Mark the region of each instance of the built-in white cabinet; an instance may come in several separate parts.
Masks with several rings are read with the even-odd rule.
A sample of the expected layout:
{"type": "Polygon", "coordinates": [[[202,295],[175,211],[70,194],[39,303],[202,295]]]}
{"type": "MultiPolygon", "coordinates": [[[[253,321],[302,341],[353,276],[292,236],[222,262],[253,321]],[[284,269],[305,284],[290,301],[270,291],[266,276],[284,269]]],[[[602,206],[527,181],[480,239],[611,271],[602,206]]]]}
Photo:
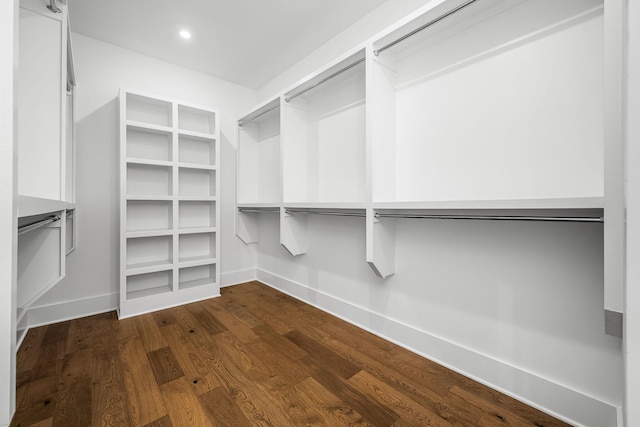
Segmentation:
{"type": "MultiPolygon", "coordinates": [[[[238,156],[237,235],[248,244],[257,240],[258,215],[279,212],[282,244],[293,256],[306,253],[306,217],[311,214],[359,216],[366,220],[367,261],[380,278],[395,274],[395,223],[410,218],[437,220],[478,219],[512,221],[602,222],[605,215],[611,223],[604,229],[611,249],[623,244],[613,224],[621,219],[604,212],[606,198],[609,213],[622,201],[611,196],[622,183],[613,178],[616,159],[604,160],[619,152],[620,143],[604,118],[621,103],[621,97],[607,90],[619,71],[615,34],[621,21],[602,0],[522,0],[450,0],[433,2],[304,79],[273,100],[254,109],[239,120],[238,156]]],[[[606,250],[606,259],[616,258],[616,250],[606,250]]],[[[605,289],[615,278],[608,273],[605,289]]]]}
{"type": "Polygon", "coordinates": [[[219,295],[219,187],[219,115],[216,110],[187,104],[164,98],[123,89],[120,94],[120,299],[119,314],[122,318],[219,295]]]}
{"type": "Polygon", "coordinates": [[[75,190],[75,76],[66,5],[42,0],[21,0],[19,12],[18,67],[18,152],[17,157],[18,193],[16,198],[18,207],[18,232],[17,323],[16,340],[19,345],[29,326],[28,311],[34,302],[65,277],[66,255],[72,252],[77,241],[75,190]]]}

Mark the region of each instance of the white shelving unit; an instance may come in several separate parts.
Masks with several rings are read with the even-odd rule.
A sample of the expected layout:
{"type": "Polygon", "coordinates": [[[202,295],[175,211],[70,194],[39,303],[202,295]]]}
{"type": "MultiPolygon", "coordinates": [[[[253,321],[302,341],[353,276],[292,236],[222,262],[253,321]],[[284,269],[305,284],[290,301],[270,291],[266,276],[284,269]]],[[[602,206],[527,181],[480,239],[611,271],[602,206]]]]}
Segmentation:
{"type": "Polygon", "coordinates": [[[282,141],[283,177],[283,201],[287,203],[366,202],[365,161],[365,50],[360,50],[322,71],[315,76],[284,94],[283,99],[282,141]]]}
{"type": "Polygon", "coordinates": [[[16,342],[18,348],[29,327],[29,309],[43,295],[65,277],[66,255],[74,251],[77,239],[75,193],[75,77],[66,3],[59,6],[60,13],[55,13],[47,8],[46,2],[34,0],[20,0],[19,17],[19,43],[20,71],[18,75],[18,154],[17,158],[18,252],[16,342]]]}
{"type": "Polygon", "coordinates": [[[294,255],[306,253],[306,213],[353,214],[366,218],[367,261],[380,278],[395,274],[395,223],[405,217],[575,221],[607,222],[605,229],[605,300],[620,301],[619,276],[622,244],[620,181],[620,125],[614,113],[623,104],[616,84],[621,74],[620,17],[601,0],[521,0],[444,0],[426,6],[289,88],[278,98],[257,107],[239,120],[237,235],[248,244],[257,241],[257,216],[265,212],[280,212],[281,243],[294,255]]]}
{"type": "Polygon", "coordinates": [[[122,89],[120,94],[121,220],[121,263],[119,316],[123,318],[198,300],[219,296],[219,180],[219,115],[216,110],[187,104],[164,98],[122,89]]]}

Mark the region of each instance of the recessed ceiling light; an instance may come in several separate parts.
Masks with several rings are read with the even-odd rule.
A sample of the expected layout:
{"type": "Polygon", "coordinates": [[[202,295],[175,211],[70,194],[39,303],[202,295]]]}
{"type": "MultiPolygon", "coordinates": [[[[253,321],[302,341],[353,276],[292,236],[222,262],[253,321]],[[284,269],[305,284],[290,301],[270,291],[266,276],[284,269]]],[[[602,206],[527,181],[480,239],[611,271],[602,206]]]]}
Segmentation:
{"type": "Polygon", "coordinates": [[[189,39],[191,38],[191,34],[188,30],[184,29],[181,29],[179,32],[180,37],[184,39],[189,39]]]}

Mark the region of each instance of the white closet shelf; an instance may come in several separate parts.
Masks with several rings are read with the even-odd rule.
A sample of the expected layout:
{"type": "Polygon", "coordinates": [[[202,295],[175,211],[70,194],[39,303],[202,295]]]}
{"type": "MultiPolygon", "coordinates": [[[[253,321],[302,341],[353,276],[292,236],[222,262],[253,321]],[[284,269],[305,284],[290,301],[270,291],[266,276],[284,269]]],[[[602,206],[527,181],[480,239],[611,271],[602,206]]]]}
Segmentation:
{"type": "Polygon", "coordinates": [[[168,286],[163,286],[159,287],[151,288],[141,290],[129,291],[127,293],[127,299],[133,299],[147,297],[160,294],[172,292],[172,288],[168,286]]]}
{"type": "Polygon", "coordinates": [[[127,266],[126,275],[129,276],[151,273],[162,271],[171,270],[173,267],[173,263],[169,260],[164,260],[162,261],[147,262],[143,263],[131,264],[127,266]]]}
{"type": "Polygon", "coordinates": [[[179,168],[186,168],[193,169],[208,170],[213,171],[217,170],[217,166],[213,165],[202,164],[194,163],[179,163],[177,164],[179,168]]]}
{"type": "Polygon", "coordinates": [[[196,201],[209,202],[213,202],[217,201],[217,197],[215,196],[179,196],[178,199],[180,201],[196,201]]]}
{"type": "Polygon", "coordinates": [[[74,209],[76,204],[70,204],[64,201],[27,196],[17,195],[18,213],[18,218],[22,217],[31,216],[55,212],[71,209],[67,206],[72,205],[74,209]]]}
{"type": "Polygon", "coordinates": [[[347,209],[351,210],[356,209],[365,209],[370,205],[363,202],[310,202],[305,202],[303,203],[284,203],[283,205],[285,209],[347,209]]]}
{"type": "Polygon", "coordinates": [[[213,265],[217,263],[217,258],[215,258],[204,256],[196,256],[192,257],[188,257],[180,258],[178,266],[180,267],[178,268],[193,267],[207,265],[213,265]]]}
{"type": "Polygon", "coordinates": [[[263,208],[280,208],[281,204],[278,202],[275,202],[271,203],[237,203],[237,207],[240,208],[258,208],[256,209],[263,208]]]}
{"type": "Polygon", "coordinates": [[[127,120],[125,125],[129,128],[133,128],[160,133],[172,133],[174,128],[166,126],[153,124],[142,122],[137,121],[127,120]]]}
{"type": "Polygon", "coordinates": [[[188,136],[192,138],[200,139],[208,141],[215,141],[216,139],[216,135],[212,134],[193,131],[188,130],[178,129],[178,134],[182,136],[188,136]]]}
{"type": "Polygon", "coordinates": [[[137,158],[127,158],[126,160],[127,164],[137,164],[157,166],[167,167],[171,167],[173,164],[172,162],[161,160],[157,160],[137,158]]]}
{"type": "Polygon", "coordinates": [[[154,237],[164,236],[168,236],[173,234],[173,229],[159,229],[155,230],[151,229],[153,230],[149,230],[131,231],[127,232],[125,237],[128,238],[154,237]]]}
{"type": "Polygon", "coordinates": [[[527,211],[544,210],[567,210],[574,211],[603,209],[604,205],[604,197],[578,197],[574,198],[525,199],[491,200],[462,200],[440,201],[396,202],[373,202],[373,209],[412,210],[468,210],[472,211],[485,210],[523,210],[527,211]]]}
{"type": "Polygon", "coordinates": [[[190,227],[188,228],[183,228],[179,229],[179,234],[187,234],[206,233],[213,233],[217,232],[217,227],[190,227]]]}
{"type": "Polygon", "coordinates": [[[174,198],[174,196],[164,195],[127,195],[126,198],[127,200],[142,201],[172,201],[174,198]]]}

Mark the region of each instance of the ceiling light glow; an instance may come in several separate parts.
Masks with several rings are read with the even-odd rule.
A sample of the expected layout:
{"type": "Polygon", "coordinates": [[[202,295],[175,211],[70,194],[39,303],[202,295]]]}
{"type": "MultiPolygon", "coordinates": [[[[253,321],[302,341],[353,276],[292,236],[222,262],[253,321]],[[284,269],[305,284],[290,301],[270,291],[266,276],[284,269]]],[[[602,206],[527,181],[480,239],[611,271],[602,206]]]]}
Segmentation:
{"type": "Polygon", "coordinates": [[[184,39],[189,39],[191,38],[191,34],[188,30],[184,29],[181,29],[179,32],[180,37],[184,39]]]}

